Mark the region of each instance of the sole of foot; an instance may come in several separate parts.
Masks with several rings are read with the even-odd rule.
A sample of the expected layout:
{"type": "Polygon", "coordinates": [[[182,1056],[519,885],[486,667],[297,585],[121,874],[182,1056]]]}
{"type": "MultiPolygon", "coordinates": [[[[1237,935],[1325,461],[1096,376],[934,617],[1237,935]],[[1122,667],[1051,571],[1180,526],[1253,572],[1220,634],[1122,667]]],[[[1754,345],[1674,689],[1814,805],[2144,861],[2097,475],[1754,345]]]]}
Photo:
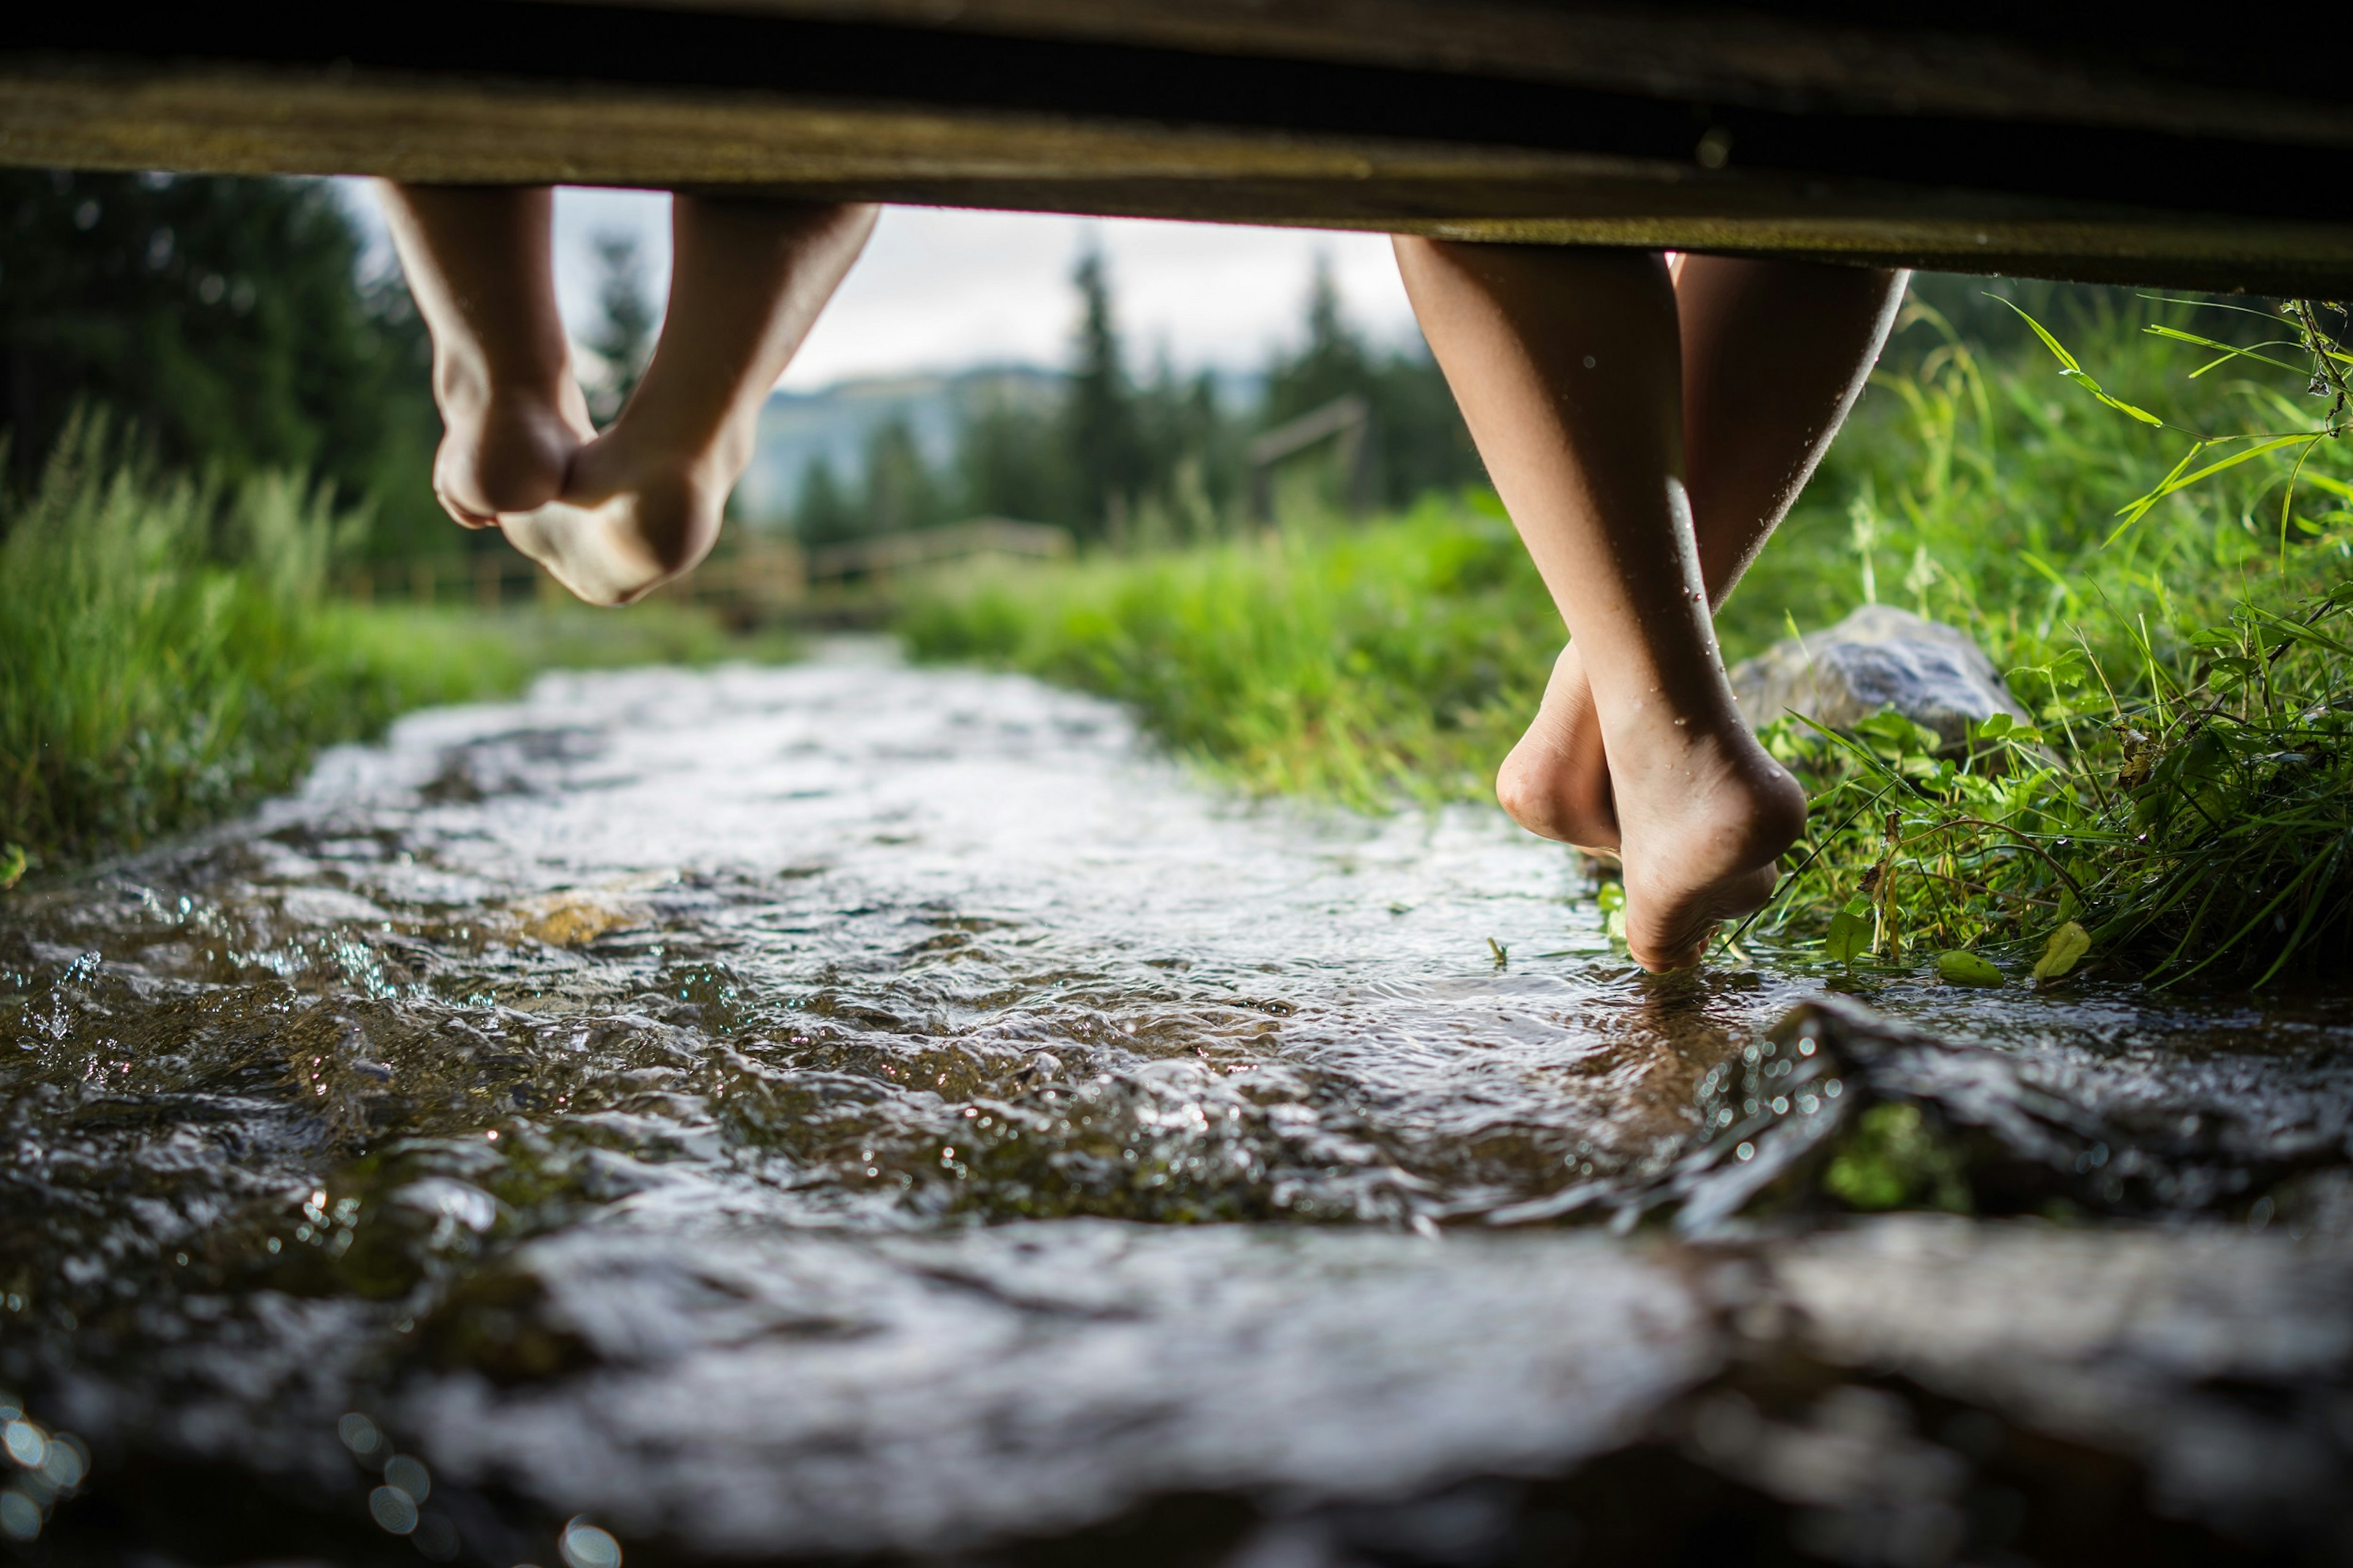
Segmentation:
{"type": "Polygon", "coordinates": [[[608,433],[579,448],[559,498],[529,511],[499,517],[499,525],[517,550],[539,563],[578,598],[598,606],[625,606],[700,563],[716,541],[728,487],[701,475],[695,466],[645,460],[608,433]]]}
{"type": "Polygon", "coordinates": [[[494,526],[500,514],[530,511],[558,498],[576,453],[596,435],[575,387],[568,400],[494,396],[477,410],[444,411],[445,434],[434,459],[434,487],[438,500],[455,521],[472,529],[494,526]]]}
{"type": "Polygon", "coordinates": [[[1718,924],[1744,917],[1765,904],[1777,882],[1777,859],[1805,830],[1807,801],[1804,791],[1735,719],[1708,733],[1648,747],[1620,745],[1610,750],[1621,842],[1628,944],[1634,960],[1653,972],[1698,964],[1718,924]]]}
{"type": "Polygon", "coordinates": [[[1621,843],[1613,788],[1592,690],[1575,645],[1565,647],[1551,673],[1537,715],[1500,767],[1496,784],[1498,802],[1513,819],[1530,832],[1592,852],[1614,857],[1621,843]]]}

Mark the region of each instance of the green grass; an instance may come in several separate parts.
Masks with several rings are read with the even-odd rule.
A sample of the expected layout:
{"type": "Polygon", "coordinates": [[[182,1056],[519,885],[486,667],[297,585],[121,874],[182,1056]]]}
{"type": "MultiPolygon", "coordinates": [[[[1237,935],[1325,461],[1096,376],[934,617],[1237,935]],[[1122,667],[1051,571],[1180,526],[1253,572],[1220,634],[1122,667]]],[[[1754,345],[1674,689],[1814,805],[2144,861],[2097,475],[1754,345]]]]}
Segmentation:
{"type": "Polygon", "coordinates": [[[1766,739],[1818,787],[1810,837],[1760,931],[1812,941],[1858,966],[1893,966],[1976,949],[2018,970],[2050,954],[2054,938],[2168,984],[2198,975],[2245,984],[2339,968],[2353,951],[2353,657],[2344,627],[2353,584],[2353,449],[2324,431],[2337,413],[2308,397],[2293,345],[2270,348],[2262,364],[2183,342],[2213,333],[2207,313],[2129,300],[2115,314],[1990,363],[1948,334],[1906,374],[1887,376],[1841,455],[1844,519],[1817,504],[1772,548],[1736,603],[1753,624],[1776,610],[1816,626],[1869,589],[1977,634],[2038,721],[2034,731],[1987,734],[1968,759],[1935,759],[1926,738],[1887,718],[1836,740],[1784,721],[1766,739]],[[2249,451],[2256,455],[2145,504],[2170,481],[2249,451]],[[2096,392],[2054,357],[2068,352],[2100,377],[2096,392]]]}
{"type": "Polygon", "coordinates": [[[1256,792],[1307,794],[1372,810],[1401,797],[1431,800],[1481,794],[1539,694],[1562,636],[1542,584],[1493,498],[1483,493],[1428,500],[1409,514],[1354,529],[1329,519],[1297,521],[1280,533],[1138,557],[1099,556],[1062,569],[1005,568],[914,597],[898,627],[914,658],[994,661],[1130,701],[1157,734],[1256,792]]]}
{"type": "MultiPolygon", "coordinates": [[[[1792,853],[1783,893],[1746,935],[1862,967],[1922,969],[1947,952],[1981,952],[2015,978],[2069,925],[2091,939],[2088,963],[2119,961],[2158,979],[2197,973],[2246,983],[2353,956],[2353,447],[2324,437],[2281,445],[2136,508],[2164,482],[2326,422],[2293,343],[2226,358],[2189,339],[2260,337],[2260,322],[2109,290],[2053,325],[2091,382],[2021,328],[1992,347],[1962,338],[1936,310],[1916,303],[1830,459],[1720,617],[1727,657],[1736,659],[1798,627],[1817,631],[1867,600],[1895,603],[1971,631],[2037,718],[2037,730],[1984,738],[1970,758],[1939,759],[1912,727],[1883,719],[1853,736],[1824,737],[1785,720],[1765,738],[1816,790],[1811,836],[1792,853]]],[[[1310,521],[1266,541],[1007,574],[934,592],[910,607],[902,630],[917,657],[988,659],[1127,700],[1158,734],[1250,789],[1318,795],[1359,806],[1488,794],[1494,769],[1533,708],[1562,630],[1492,500],[1473,495],[1356,529],[1310,521]]]]}
{"type": "Polygon", "coordinates": [[[673,606],[649,606],[621,617],[584,608],[480,613],[362,607],[329,600],[323,589],[330,557],[360,526],[301,480],[265,476],[228,490],[164,472],[130,457],[99,420],[71,430],[30,492],[0,504],[0,887],[31,866],[68,864],[196,826],[295,781],[320,745],[376,734],[397,713],[426,704],[509,696],[546,667],[705,661],[740,651],[708,616],[673,606]]]}

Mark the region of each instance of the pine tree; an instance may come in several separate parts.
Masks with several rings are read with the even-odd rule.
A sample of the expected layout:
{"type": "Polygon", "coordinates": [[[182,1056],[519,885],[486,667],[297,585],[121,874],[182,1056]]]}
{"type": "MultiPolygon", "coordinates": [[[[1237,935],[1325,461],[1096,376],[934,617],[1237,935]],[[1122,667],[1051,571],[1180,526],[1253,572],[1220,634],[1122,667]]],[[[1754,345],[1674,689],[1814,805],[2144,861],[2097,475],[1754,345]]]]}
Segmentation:
{"type": "Polygon", "coordinates": [[[1098,537],[1121,532],[1144,485],[1145,463],[1134,397],[1124,369],[1104,259],[1100,250],[1090,250],[1081,260],[1072,277],[1082,297],[1082,313],[1064,406],[1065,436],[1077,489],[1072,521],[1082,532],[1098,537]]]}
{"type": "Polygon", "coordinates": [[[649,296],[638,237],[626,230],[615,230],[597,235],[593,243],[599,271],[598,302],[601,318],[588,346],[606,363],[607,379],[596,390],[592,408],[600,424],[610,422],[624,405],[649,361],[659,320],[649,296]]]}
{"type": "Polygon", "coordinates": [[[1370,500],[1389,506],[1405,506],[1428,490],[1476,483],[1483,472],[1442,374],[1422,346],[1377,354],[1346,319],[1327,255],[1318,255],[1311,284],[1306,313],[1306,342],[1294,355],[1277,358],[1269,369],[1259,423],[1266,429],[1352,395],[1363,397],[1370,410],[1370,500]]]}
{"type": "Polygon", "coordinates": [[[1270,426],[1282,423],[1350,395],[1366,395],[1374,380],[1371,357],[1363,340],[1345,316],[1328,254],[1319,251],[1314,259],[1306,315],[1307,341],[1296,356],[1276,362],[1269,372],[1262,419],[1270,426]]]}
{"type": "Polygon", "coordinates": [[[893,417],[875,428],[868,437],[866,447],[865,513],[867,529],[877,533],[895,532],[934,525],[944,519],[940,490],[906,419],[893,417]]]}
{"type": "Polygon", "coordinates": [[[165,462],[235,479],[263,468],[306,469],[333,483],[345,501],[373,503],[376,550],[404,554],[422,543],[457,549],[459,539],[431,498],[428,471],[439,426],[429,401],[429,346],[405,289],[395,278],[364,286],[356,275],[361,237],[331,187],[321,182],[0,171],[0,409],[17,483],[37,470],[79,403],[101,404],[131,422],[165,462]]]}
{"type": "Polygon", "coordinates": [[[797,498],[790,514],[794,531],[803,544],[818,545],[845,542],[859,537],[865,531],[862,510],[845,491],[828,459],[820,455],[805,467],[797,498]]]}

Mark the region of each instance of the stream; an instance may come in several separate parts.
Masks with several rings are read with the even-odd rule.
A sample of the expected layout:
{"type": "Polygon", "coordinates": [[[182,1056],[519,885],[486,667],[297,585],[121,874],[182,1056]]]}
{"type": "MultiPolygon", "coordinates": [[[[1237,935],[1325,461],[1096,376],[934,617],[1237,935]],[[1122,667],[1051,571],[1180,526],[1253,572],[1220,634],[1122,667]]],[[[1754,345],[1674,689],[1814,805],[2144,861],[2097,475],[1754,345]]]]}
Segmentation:
{"type": "Polygon", "coordinates": [[[219,831],[0,900],[0,1534],[52,1563],[438,1562],[576,1568],[707,1561],[1229,1563],[1238,1568],[1578,1563],[2353,1562],[2353,994],[2168,996],[2094,976],[2048,992],[1852,980],[1789,962],[1651,978],[1613,952],[1577,858],[1473,808],[1372,818],[1229,797],[1150,750],[1116,707],[1010,676],[901,667],[881,646],[847,639],[799,667],[552,676],[520,703],[428,711],[323,759],[301,791],[219,831]]]}

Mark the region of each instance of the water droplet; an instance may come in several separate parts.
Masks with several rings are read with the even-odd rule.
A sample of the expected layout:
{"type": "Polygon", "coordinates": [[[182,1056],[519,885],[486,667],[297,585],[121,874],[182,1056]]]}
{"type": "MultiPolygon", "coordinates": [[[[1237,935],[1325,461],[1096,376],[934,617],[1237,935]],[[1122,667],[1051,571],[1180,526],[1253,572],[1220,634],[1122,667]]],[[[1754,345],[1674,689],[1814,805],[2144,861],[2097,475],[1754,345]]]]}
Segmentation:
{"type": "Polygon", "coordinates": [[[47,1456],[41,1468],[41,1474],[61,1493],[72,1490],[86,1478],[89,1468],[89,1456],[80,1440],[69,1434],[53,1435],[50,1440],[47,1456]]]}
{"type": "Polygon", "coordinates": [[[0,1448],[4,1448],[8,1458],[26,1468],[38,1468],[47,1458],[48,1443],[47,1436],[37,1425],[20,1418],[9,1422],[0,1429],[0,1448]]]}
{"type": "Polygon", "coordinates": [[[375,1522],[389,1533],[406,1536],[416,1530],[418,1521],[418,1511],[415,1501],[405,1490],[385,1484],[374,1489],[369,1497],[369,1510],[375,1522]]]}
{"type": "Polygon", "coordinates": [[[349,1413],[340,1418],[337,1428],[339,1437],[353,1453],[363,1457],[375,1453],[382,1447],[383,1439],[378,1427],[368,1416],[358,1413],[349,1413]]]}
{"type": "Polygon", "coordinates": [[[566,1525],[559,1540],[559,1551],[567,1568],[619,1568],[623,1559],[622,1550],[617,1540],[607,1531],[586,1522],[585,1519],[575,1518],[566,1525]]]}
{"type": "Polygon", "coordinates": [[[38,1535],[44,1522],[39,1504],[22,1491],[12,1489],[0,1494],[0,1534],[17,1542],[30,1542],[38,1535]]]}
{"type": "Polygon", "coordinates": [[[386,1484],[398,1489],[420,1504],[429,1497],[431,1489],[429,1471],[422,1461],[411,1456],[396,1455],[385,1465],[383,1476],[386,1484]]]}

